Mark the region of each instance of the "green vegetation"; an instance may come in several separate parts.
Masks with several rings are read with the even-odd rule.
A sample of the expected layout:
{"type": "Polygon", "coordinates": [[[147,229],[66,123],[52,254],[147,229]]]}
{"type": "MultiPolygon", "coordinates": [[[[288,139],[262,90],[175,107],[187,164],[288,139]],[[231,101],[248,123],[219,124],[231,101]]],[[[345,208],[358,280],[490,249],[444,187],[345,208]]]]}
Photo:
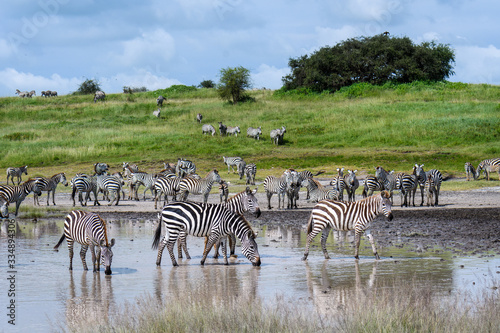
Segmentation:
{"type": "Polygon", "coordinates": [[[221,69],[220,74],[220,81],[217,86],[217,90],[219,95],[221,99],[225,100],[233,104],[247,100],[249,96],[245,94],[245,90],[251,88],[250,77],[250,71],[242,66],[234,68],[229,68],[221,69]]]}
{"type": "Polygon", "coordinates": [[[318,94],[296,91],[249,91],[255,102],[232,105],[221,101],[215,89],[175,86],[161,90],[130,94],[110,94],[104,103],[93,103],[92,97],[87,95],[68,95],[50,99],[38,97],[30,99],[12,97],[0,99],[0,142],[3,152],[0,159],[0,170],[12,166],[28,165],[47,177],[61,170],[62,165],[67,172],[88,171],[95,162],[106,162],[116,170],[124,160],[159,171],[165,161],[174,162],[180,157],[194,160],[201,176],[214,167],[224,170],[222,156],[239,155],[247,161],[256,163],[259,169],[257,176],[261,180],[267,173],[280,174],[284,168],[326,170],[330,175],[337,167],[354,168],[372,175],[377,164],[391,170],[409,172],[415,163],[424,163],[427,168],[438,168],[446,175],[464,176],[464,163],[469,160],[476,166],[482,159],[500,156],[500,87],[447,82],[431,83],[416,82],[411,84],[375,86],[364,83],[347,87],[333,94],[318,94]],[[209,123],[217,127],[217,122],[222,121],[228,126],[241,126],[242,135],[236,137],[204,136],[196,119],[197,112],[203,114],[203,123],[209,123]],[[278,147],[270,143],[269,130],[283,126],[287,128],[283,145],[278,147]],[[245,133],[248,126],[262,126],[263,138],[259,141],[246,137],[245,133]],[[151,114],[156,108],[156,98],[160,94],[168,98],[158,119],[151,114]]]}

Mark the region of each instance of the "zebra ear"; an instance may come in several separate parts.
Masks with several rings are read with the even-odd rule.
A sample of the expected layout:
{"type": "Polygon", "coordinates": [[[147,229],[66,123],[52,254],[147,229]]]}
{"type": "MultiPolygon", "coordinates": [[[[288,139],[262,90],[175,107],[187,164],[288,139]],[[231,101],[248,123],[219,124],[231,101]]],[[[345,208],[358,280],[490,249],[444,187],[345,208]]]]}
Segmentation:
{"type": "Polygon", "coordinates": [[[252,191],[252,194],[256,194],[258,190],[257,186],[255,189],[255,190],[252,191]]]}

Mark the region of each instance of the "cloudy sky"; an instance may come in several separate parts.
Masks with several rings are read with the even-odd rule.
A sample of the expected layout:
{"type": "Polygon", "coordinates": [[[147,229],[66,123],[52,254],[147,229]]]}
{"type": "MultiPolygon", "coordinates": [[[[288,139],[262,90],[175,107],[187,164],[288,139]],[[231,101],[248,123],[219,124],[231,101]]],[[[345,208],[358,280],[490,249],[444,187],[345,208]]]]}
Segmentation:
{"type": "Polygon", "coordinates": [[[500,84],[500,21],[497,16],[500,11],[500,1],[446,0],[286,0],[145,0],[141,1],[119,0],[102,1],[86,0],[18,0],[2,2],[0,6],[0,96],[15,96],[15,90],[50,90],[65,94],[75,91],[86,78],[98,80],[106,93],[121,92],[123,86],[146,87],[151,90],[168,87],[173,84],[197,85],[204,80],[218,81],[221,68],[242,66],[250,70],[254,87],[280,88],[282,76],[289,73],[288,60],[353,37],[370,36],[388,31],[394,36],[408,36],[416,43],[433,40],[438,43],[449,44],[455,51],[455,74],[449,80],[473,83],[500,84]]]}

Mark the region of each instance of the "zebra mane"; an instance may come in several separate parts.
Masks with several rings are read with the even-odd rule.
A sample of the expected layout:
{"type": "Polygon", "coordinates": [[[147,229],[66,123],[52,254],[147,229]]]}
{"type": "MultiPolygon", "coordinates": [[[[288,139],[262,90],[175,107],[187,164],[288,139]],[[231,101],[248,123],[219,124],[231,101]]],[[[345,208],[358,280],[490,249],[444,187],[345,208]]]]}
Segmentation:
{"type": "Polygon", "coordinates": [[[107,230],[106,221],[103,219],[97,214],[96,214],[99,219],[101,222],[103,226],[105,242],[106,242],[106,247],[109,246],[107,234],[107,230]]]}

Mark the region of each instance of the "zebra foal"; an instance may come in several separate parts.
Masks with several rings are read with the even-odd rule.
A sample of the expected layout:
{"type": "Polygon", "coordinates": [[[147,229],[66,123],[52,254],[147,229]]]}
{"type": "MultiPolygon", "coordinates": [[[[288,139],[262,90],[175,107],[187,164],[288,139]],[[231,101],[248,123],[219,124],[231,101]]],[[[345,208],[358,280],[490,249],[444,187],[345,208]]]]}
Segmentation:
{"type": "Polygon", "coordinates": [[[104,267],[106,276],[112,274],[111,265],[113,254],[111,249],[115,243],[114,237],[109,243],[106,228],[106,223],[98,214],[77,210],[71,212],[66,216],[64,226],[64,232],[60,239],[54,248],[57,251],[62,242],[66,239],[68,247],[70,260],[69,270],[72,270],[73,252],[73,246],[75,241],[81,244],[81,248],[80,255],[84,270],[88,270],[86,262],[86,252],[90,246],[92,258],[93,272],[99,272],[101,263],[104,267]],[[93,248],[97,248],[95,252],[93,248]]]}
{"type": "Polygon", "coordinates": [[[393,219],[393,215],[391,209],[390,193],[387,191],[382,191],[379,195],[373,196],[354,202],[348,202],[324,200],[315,205],[308,220],[306,249],[304,255],[303,260],[307,260],[310,245],[315,236],[322,231],[321,244],[325,259],[330,259],[326,247],[326,242],[331,229],[343,231],[355,230],[355,258],[359,260],[359,251],[360,237],[365,232],[371,244],[376,259],[380,259],[374,241],[373,237],[367,230],[375,217],[382,213],[387,217],[389,221],[393,219]]]}
{"type": "Polygon", "coordinates": [[[11,179],[12,183],[12,185],[16,185],[14,183],[14,177],[18,178],[17,179],[17,185],[21,184],[22,178],[22,174],[28,175],[27,170],[28,166],[26,165],[27,166],[17,167],[19,168],[11,167],[7,168],[7,186],[9,183],[9,178],[11,179]]]}

